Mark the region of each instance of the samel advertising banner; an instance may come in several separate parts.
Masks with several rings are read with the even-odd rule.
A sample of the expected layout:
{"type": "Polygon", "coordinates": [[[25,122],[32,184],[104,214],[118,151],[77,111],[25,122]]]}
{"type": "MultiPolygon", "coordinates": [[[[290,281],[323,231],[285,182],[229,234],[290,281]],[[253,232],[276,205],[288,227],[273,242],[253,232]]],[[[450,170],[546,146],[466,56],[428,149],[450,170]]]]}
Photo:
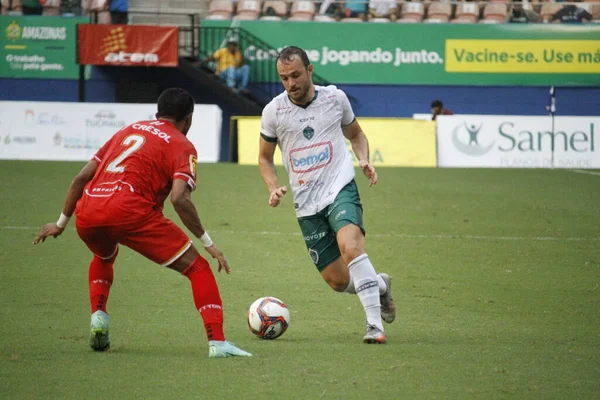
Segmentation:
{"type": "MultiPolygon", "coordinates": [[[[51,102],[0,102],[0,159],[33,160],[85,161],[90,159],[107,140],[121,128],[137,121],[155,119],[156,104],[73,103],[51,102]]],[[[198,162],[210,163],[219,161],[222,114],[221,109],[215,105],[195,105],[193,123],[187,137],[195,146],[198,153],[198,162]]]]}
{"type": "Polygon", "coordinates": [[[147,66],[176,67],[178,63],[178,27],[131,25],[100,25],[79,25],[78,30],[78,59],[81,64],[94,65],[133,66],[147,66]]]}
{"type": "Polygon", "coordinates": [[[476,115],[456,115],[452,116],[437,116],[437,132],[438,166],[443,167],[539,168],[600,168],[600,117],[596,116],[584,117],[558,116],[554,118],[554,125],[550,116],[498,116],[476,115]]]}
{"type": "Polygon", "coordinates": [[[79,17],[72,17],[68,18],[58,17],[17,16],[0,16],[0,77],[9,78],[67,79],[78,79],[79,71],[76,59],[76,25],[89,23],[89,18],[79,17]]]}
{"type": "MultiPolygon", "coordinates": [[[[369,139],[370,155],[370,161],[375,167],[390,166],[423,167],[436,167],[435,123],[430,121],[416,121],[408,119],[376,118],[357,118],[359,123],[369,139]]],[[[258,156],[260,124],[260,117],[236,117],[237,123],[238,163],[242,165],[258,165],[258,156]]],[[[275,165],[282,165],[282,156],[278,147],[274,156],[275,165]]],[[[348,150],[353,158],[355,166],[359,165],[352,151],[350,144],[347,140],[348,150]]]]}
{"type": "MultiPolygon", "coordinates": [[[[295,45],[305,49],[316,72],[327,80],[336,84],[463,85],[589,86],[600,85],[600,24],[383,24],[375,23],[353,24],[312,23],[285,21],[240,21],[239,28],[259,38],[277,51],[261,48],[251,41],[245,42],[243,34],[239,35],[245,56],[251,66],[261,63],[274,63],[278,50],[288,45],[295,45]]],[[[208,55],[224,42],[226,36],[232,34],[231,21],[212,21],[204,20],[200,29],[200,52],[208,55]],[[211,32],[210,27],[223,28],[211,32]]],[[[269,77],[255,75],[254,79],[275,81],[279,78],[274,71],[269,77]]]]}

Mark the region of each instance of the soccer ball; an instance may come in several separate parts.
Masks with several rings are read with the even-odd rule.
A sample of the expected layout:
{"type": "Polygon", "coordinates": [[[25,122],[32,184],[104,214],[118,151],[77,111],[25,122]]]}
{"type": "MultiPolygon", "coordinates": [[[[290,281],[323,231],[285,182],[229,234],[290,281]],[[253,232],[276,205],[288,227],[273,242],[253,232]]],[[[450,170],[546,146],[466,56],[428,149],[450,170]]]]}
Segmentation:
{"type": "Polygon", "coordinates": [[[248,311],[248,323],[250,331],[262,339],[271,340],[278,338],[286,331],[290,321],[290,314],[285,304],[279,299],[272,297],[262,297],[253,302],[248,311]]]}

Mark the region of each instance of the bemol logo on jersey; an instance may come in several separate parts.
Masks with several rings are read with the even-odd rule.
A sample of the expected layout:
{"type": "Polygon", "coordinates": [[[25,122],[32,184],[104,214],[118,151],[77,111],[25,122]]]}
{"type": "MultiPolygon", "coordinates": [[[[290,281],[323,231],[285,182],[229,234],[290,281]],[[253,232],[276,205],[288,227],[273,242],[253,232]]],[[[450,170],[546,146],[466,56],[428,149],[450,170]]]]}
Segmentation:
{"type": "Polygon", "coordinates": [[[294,173],[304,173],[313,171],[324,167],[331,163],[333,155],[333,147],[331,142],[322,142],[316,144],[291,150],[289,154],[289,163],[291,168],[294,173]]]}

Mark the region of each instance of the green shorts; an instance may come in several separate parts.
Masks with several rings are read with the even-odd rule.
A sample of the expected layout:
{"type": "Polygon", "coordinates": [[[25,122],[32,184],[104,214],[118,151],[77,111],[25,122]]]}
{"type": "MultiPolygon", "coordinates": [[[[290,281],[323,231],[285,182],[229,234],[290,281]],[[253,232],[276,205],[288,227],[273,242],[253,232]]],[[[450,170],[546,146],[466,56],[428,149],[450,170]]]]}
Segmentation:
{"type": "Polygon", "coordinates": [[[353,224],[358,226],[364,234],[365,232],[363,225],[363,211],[356,183],[353,179],[339,193],[333,202],[327,207],[314,215],[298,218],[298,222],[311,258],[319,272],[340,257],[341,253],[336,240],[336,233],[343,227],[349,224],[353,224]]]}

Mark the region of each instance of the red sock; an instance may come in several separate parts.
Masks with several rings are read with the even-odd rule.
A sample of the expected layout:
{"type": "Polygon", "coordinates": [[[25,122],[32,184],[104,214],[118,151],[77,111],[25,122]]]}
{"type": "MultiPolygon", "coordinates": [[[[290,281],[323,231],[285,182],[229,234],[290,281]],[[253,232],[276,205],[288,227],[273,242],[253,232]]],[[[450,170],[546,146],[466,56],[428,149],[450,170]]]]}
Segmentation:
{"type": "Polygon", "coordinates": [[[109,296],[109,292],[113,281],[113,267],[116,257],[116,253],[115,256],[108,260],[104,260],[97,256],[94,256],[89,268],[89,274],[88,278],[91,309],[92,314],[93,313],[98,310],[106,312],[106,304],[109,296]]]}
{"type": "Polygon", "coordinates": [[[203,319],[208,340],[225,341],[223,330],[223,309],[218,287],[212,271],[208,262],[204,258],[200,256],[187,268],[182,273],[191,281],[193,296],[196,308],[198,309],[203,319]]]}

